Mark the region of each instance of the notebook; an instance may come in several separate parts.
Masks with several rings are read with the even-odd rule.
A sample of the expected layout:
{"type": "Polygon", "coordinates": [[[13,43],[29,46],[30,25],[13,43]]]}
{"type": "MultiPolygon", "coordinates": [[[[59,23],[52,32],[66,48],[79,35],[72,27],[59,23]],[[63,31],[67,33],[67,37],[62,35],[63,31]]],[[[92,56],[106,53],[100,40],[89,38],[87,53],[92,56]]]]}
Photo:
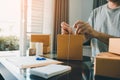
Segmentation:
{"type": "Polygon", "coordinates": [[[30,69],[30,74],[33,75],[39,76],[43,78],[47,79],[53,76],[61,74],[67,72],[71,70],[71,67],[66,65],[55,64],[51,64],[43,67],[34,68],[30,69]]]}

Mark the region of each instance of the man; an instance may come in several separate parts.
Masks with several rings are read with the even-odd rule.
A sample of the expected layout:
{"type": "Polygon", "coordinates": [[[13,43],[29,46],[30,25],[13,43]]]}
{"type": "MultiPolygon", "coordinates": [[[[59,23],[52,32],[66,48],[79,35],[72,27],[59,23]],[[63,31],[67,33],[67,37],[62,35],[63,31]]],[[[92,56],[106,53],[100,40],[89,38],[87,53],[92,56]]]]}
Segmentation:
{"type": "MultiPolygon", "coordinates": [[[[86,40],[91,39],[92,54],[95,56],[99,53],[101,52],[105,52],[109,50],[108,49],[109,38],[118,37],[120,37],[120,0],[107,0],[108,2],[108,3],[95,9],[94,9],[89,18],[87,23],[82,21],[79,21],[75,22],[74,27],[75,29],[76,27],[76,34],[84,34],[86,38],[86,40]]],[[[65,34],[74,34],[74,33],[67,23],[63,22],[61,23],[62,29],[62,33],[65,34]]]]}

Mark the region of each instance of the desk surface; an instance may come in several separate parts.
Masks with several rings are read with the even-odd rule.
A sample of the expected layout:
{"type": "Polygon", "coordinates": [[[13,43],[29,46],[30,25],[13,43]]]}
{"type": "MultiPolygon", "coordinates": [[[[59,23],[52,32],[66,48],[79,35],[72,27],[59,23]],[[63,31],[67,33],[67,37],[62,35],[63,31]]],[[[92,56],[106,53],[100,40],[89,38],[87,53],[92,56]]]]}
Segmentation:
{"type": "MultiPolygon", "coordinates": [[[[104,77],[98,76],[94,76],[93,73],[94,72],[93,65],[88,57],[84,57],[83,59],[85,60],[81,61],[75,61],[61,60],[59,60],[65,62],[62,64],[66,64],[72,67],[72,70],[69,72],[59,75],[52,77],[48,79],[47,80],[117,80],[119,79],[115,79],[104,77]]],[[[1,63],[0,66],[0,71],[1,75],[6,79],[4,80],[17,80],[15,76],[11,74],[12,73],[8,71],[10,70],[7,70],[1,63]]],[[[25,74],[27,75],[23,77],[25,77],[25,80],[46,80],[46,79],[33,75],[30,75],[27,71],[25,74]]]]}
{"type": "Polygon", "coordinates": [[[1,62],[0,65],[0,80],[17,80],[17,78],[6,68],[5,68],[4,64],[3,66],[1,62]]]}

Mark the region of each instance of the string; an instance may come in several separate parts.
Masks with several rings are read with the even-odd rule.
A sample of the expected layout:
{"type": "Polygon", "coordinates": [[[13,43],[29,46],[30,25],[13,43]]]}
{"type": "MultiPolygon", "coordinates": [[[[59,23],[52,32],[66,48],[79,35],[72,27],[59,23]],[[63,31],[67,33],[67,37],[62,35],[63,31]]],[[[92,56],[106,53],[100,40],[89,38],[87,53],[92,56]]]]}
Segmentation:
{"type": "MultiPolygon", "coordinates": [[[[69,65],[70,55],[70,36],[71,34],[69,32],[68,37],[68,48],[67,61],[67,65],[69,65]]],[[[69,80],[69,74],[68,76],[68,80],[69,80]]]]}

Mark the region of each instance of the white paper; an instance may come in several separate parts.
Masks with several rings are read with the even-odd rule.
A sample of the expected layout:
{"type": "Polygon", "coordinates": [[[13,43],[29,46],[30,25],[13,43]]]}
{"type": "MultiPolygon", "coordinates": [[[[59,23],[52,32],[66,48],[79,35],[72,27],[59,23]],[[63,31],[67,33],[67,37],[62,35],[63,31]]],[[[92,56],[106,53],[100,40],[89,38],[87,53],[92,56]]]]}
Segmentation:
{"type": "Polygon", "coordinates": [[[83,56],[94,57],[92,56],[91,47],[89,46],[83,46],[83,56]]]}
{"type": "Polygon", "coordinates": [[[54,63],[52,64],[62,63],[62,62],[55,60],[46,58],[46,60],[36,60],[36,56],[25,56],[27,57],[24,56],[22,57],[9,57],[5,59],[10,62],[16,66],[20,68],[24,68],[24,67],[26,68],[35,67],[42,66],[43,65],[47,65],[47,63],[50,64],[54,63]],[[26,66],[28,67],[26,67],[25,66],[26,66]]]}

